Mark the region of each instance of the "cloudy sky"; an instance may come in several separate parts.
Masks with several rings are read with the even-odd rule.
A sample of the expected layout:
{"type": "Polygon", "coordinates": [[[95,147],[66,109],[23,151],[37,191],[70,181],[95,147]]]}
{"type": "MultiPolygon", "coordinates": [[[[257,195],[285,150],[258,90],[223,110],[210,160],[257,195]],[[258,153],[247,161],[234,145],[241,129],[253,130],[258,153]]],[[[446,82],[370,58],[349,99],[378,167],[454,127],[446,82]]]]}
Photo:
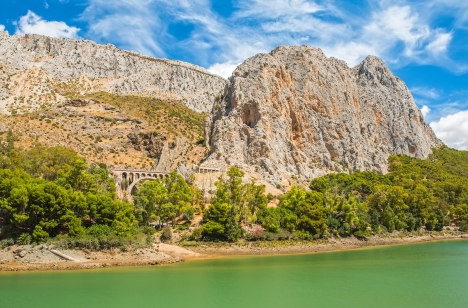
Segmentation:
{"type": "Polygon", "coordinates": [[[71,0],[0,0],[0,30],[5,30],[12,34],[34,33],[57,37],[88,39],[102,43],[111,43],[123,49],[134,50],[144,54],[186,61],[202,66],[226,78],[240,62],[259,52],[268,52],[279,45],[298,45],[305,44],[322,48],[326,55],[344,59],[352,68],[369,54],[381,57],[394,72],[407,83],[424,115],[439,137],[450,146],[461,149],[468,149],[468,1],[457,0],[300,0],[71,0]]]}

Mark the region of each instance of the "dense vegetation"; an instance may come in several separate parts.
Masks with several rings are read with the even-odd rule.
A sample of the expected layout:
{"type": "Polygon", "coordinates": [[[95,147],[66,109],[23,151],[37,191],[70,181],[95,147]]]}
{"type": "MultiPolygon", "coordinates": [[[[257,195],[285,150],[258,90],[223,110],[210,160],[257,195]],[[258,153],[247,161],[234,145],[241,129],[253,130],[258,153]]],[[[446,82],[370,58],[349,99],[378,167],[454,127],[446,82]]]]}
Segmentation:
{"type": "Polygon", "coordinates": [[[169,241],[173,236],[169,226],[187,229],[196,213],[204,215],[200,228],[194,229],[188,236],[194,240],[236,241],[241,238],[248,240],[307,239],[329,236],[350,236],[363,237],[396,230],[417,231],[421,229],[438,231],[449,225],[456,226],[463,231],[468,231],[468,152],[444,148],[435,150],[429,158],[424,160],[402,156],[393,156],[389,158],[390,173],[383,175],[373,172],[335,173],[311,181],[309,189],[295,187],[280,197],[277,207],[268,207],[268,202],[274,197],[265,193],[265,186],[243,181],[244,172],[235,167],[228,170],[227,177],[219,178],[210,204],[203,206],[200,191],[192,185],[193,179],[185,179],[174,171],[168,178],[145,182],[134,195],[134,204],[119,201],[116,195],[114,182],[104,165],[90,165],[72,150],[62,147],[47,148],[38,144],[26,151],[15,148],[15,135],[8,131],[0,143],[0,238],[3,244],[42,242],[54,237],[65,246],[98,249],[148,244],[152,241],[150,224],[164,230],[162,238],[169,241]]]}
{"type": "Polygon", "coordinates": [[[195,210],[200,210],[199,205],[201,201],[201,195],[199,190],[193,186],[188,184],[182,176],[175,172],[171,172],[168,178],[145,182],[139,189],[134,197],[135,211],[137,219],[143,226],[147,226],[150,222],[157,221],[160,228],[164,222],[168,226],[170,221],[173,227],[176,223],[176,219],[189,222],[193,219],[195,210]]]}
{"type": "Polygon", "coordinates": [[[105,230],[106,236],[126,237],[132,235],[137,224],[133,207],[130,203],[122,202],[117,199],[114,182],[104,165],[99,166],[93,165],[89,166],[84,158],[80,157],[72,150],[62,147],[45,148],[39,144],[27,151],[22,151],[14,147],[15,136],[9,131],[5,140],[0,143],[0,236],[5,242],[10,243],[15,239],[24,242],[34,241],[40,242],[60,234],[67,234],[73,237],[92,236],[94,231],[98,229],[105,230]]]}
{"type": "Polygon", "coordinates": [[[390,173],[383,175],[372,172],[362,172],[330,174],[311,181],[310,190],[294,187],[280,198],[279,206],[268,208],[263,186],[253,184],[241,184],[242,171],[232,167],[228,173],[229,180],[219,179],[215,196],[211,205],[205,213],[201,236],[210,239],[214,238],[233,241],[243,236],[245,228],[240,226],[259,225],[263,228],[254,228],[245,236],[249,240],[257,240],[291,238],[318,238],[324,236],[351,236],[364,237],[375,234],[397,230],[416,231],[422,229],[440,231],[445,226],[454,225],[463,231],[468,230],[468,152],[444,148],[435,150],[429,159],[423,160],[406,156],[393,156],[389,159],[390,173]]]}

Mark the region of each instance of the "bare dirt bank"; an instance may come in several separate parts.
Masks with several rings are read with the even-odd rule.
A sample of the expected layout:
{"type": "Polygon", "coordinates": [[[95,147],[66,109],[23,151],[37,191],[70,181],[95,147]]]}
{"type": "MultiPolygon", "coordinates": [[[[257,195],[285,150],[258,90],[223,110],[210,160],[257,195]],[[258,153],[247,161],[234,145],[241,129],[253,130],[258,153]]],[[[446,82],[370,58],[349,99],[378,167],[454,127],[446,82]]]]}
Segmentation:
{"type": "Polygon", "coordinates": [[[447,232],[437,232],[416,234],[398,233],[368,237],[365,241],[354,237],[344,238],[333,238],[325,240],[309,241],[291,241],[249,242],[243,241],[234,244],[224,243],[180,243],[183,247],[176,245],[162,244],[156,244],[151,248],[125,252],[119,251],[95,251],[63,249],[42,245],[13,246],[0,250],[0,271],[34,271],[57,270],[78,270],[116,267],[145,266],[171,264],[186,260],[214,258],[232,256],[265,255],[275,255],[296,254],[347,250],[378,246],[389,245],[409,244],[450,239],[468,238],[468,234],[464,233],[451,231],[447,232]],[[59,252],[58,256],[51,251],[59,252]]]}
{"type": "Polygon", "coordinates": [[[73,249],[62,249],[51,246],[43,245],[37,245],[13,246],[0,250],[0,271],[21,271],[68,270],[91,269],[124,266],[142,266],[168,264],[179,262],[182,260],[179,256],[183,253],[173,254],[164,252],[164,249],[159,250],[159,245],[155,244],[152,248],[140,249],[132,251],[121,251],[117,250],[109,251],[93,251],[73,249]]]}
{"type": "Polygon", "coordinates": [[[325,240],[309,241],[283,241],[261,242],[243,242],[234,244],[220,243],[213,243],[197,245],[189,248],[193,251],[198,253],[205,258],[210,258],[227,256],[270,255],[296,254],[347,250],[388,245],[410,244],[450,239],[457,239],[468,238],[468,234],[459,232],[432,232],[434,233],[414,234],[406,235],[402,233],[374,236],[368,238],[364,240],[353,237],[343,238],[334,238],[325,240]]]}

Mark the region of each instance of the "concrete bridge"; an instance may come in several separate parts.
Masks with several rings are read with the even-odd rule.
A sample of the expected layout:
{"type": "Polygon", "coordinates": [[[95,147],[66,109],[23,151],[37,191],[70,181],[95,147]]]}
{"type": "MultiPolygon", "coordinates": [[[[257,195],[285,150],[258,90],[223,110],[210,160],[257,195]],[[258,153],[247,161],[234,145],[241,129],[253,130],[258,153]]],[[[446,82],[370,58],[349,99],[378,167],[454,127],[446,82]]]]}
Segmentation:
{"type": "Polygon", "coordinates": [[[114,178],[117,187],[118,193],[121,197],[125,192],[129,198],[130,197],[133,189],[137,183],[143,180],[149,180],[162,179],[169,176],[168,172],[153,171],[143,170],[121,169],[111,169],[110,172],[114,178]]]}

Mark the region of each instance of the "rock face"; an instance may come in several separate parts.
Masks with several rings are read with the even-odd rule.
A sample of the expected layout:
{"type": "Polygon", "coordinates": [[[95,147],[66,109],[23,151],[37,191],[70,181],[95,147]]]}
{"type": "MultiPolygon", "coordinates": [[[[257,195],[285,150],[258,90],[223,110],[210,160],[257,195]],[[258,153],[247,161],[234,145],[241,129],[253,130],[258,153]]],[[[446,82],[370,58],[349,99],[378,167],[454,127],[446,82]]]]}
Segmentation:
{"type": "Polygon", "coordinates": [[[178,166],[182,159],[187,157],[187,154],[190,148],[190,145],[185,138],[178,138],[172,143],[165,142],[158,161],[153,167],[153,170],[158,171],[170,172],[173,170],[177,169],[178,166]]]}
{"type": "Polygon", "coordinates": [[[280,46],[268,54],[259,54],[247,60],[235,70],[221,102],[215,105],[212,112],[213,122],[211,134],[212,153],[208,161],[216,161],[220,165],[237,165],[245,169],[258,172],[271,181],[278,181],[291,176],[309,179],[334,171],[371,170],[387,172],[387,157],[392,154],[404,154],[424,158],[430,153],[432,148],[441,144],[423,118],[404,82],[394,76],[381,59],[370,56],[355,68],[349,68],[344,61],[326,57],[320,49],[304,46],[286,47],[280,46]]]}
{"type": "MultiPolygon", "coordinates": [[[[211,146],[211,153],[205,164],[218,167],[237,165],[247,171],[260,173],[271,182],[279,182],[292,176],[310,179],[333,171],[371,170],[387,172],[387,157],[392,154],[404,154],[424,158],[441,143],[426,124],[409,91],[403,82],[392,73],[380,59],[370,56],[355,68],[349,68],[344,61],[326,57],[319,49],[306,46],[279,47],[268,54],[259,54],[247,60],[237,68],[229,82],[197,66],[177,61],[147,57],[134,52],[122,51],[111,45],[100,45],[90,41],[51,38],[39,35],[9,36],[7,32],[0,31],[0,114],[18,114],[17,118],[1,125],[9,128],[18,126],[31,136],[40,137],[41,133],[57,128],[57,132],[49,138],[53,144],[76,144],[82,153],[106,155],[109,162],[120,165],[128,163],[121,157],[137,154],[157,160],[156,170],[174,170],[184,157],[188,159],[193,148],[186,139],[180,138],[169,141],[152,135],[139,135],[140,132],[157,131],[161,129],[156,122],[168,119],[170,114],[159,114],[160,118],[153,118],[158,109],[148,102],[145,121],[140,120],[141,114],[127,110],[122,114],[123,105],[102,104],[91,99],[78,99],[100,91],[121,95],[132,95],[162,99],[168,104],[178,100],[196,112],[212,112],[205,124],[205,142],[211,146]],[[30,117],[19,126],[18,116],[26,117],[30,111],[39,111],[40,117],[30,117]],[[128,136],[130,148],[122,148],[122,136],[128,136]],[[66,120],[60,114],[74,119],[78,116],[89,123],[66,120]],[[87,133],[79,138],[75,122],[87,133]],[[114,126],[111,134],[107,125],[114,126]]],[[[194,138],[192,125],[187,124],[184,138],[194,138]]],[[[199,155],[198,162],[205,153],[203,148],[199,155]]],[[[170,131],[175,129],[179,123],[174,122],[170,131]]],[[[139,165],[147,165],[142,158],[139,165]]]]}
{"type": "Polygon", "coordinates": [[[210,73],[203,68],[187,63],[143,56],[135,52],[130,52],[121,50],[112,45],[102,45],[89,41],[53,38],[37,35],[9,36],[7,32],[0,31],[0,65],[6,67],[8,77],[3,80],[4,86],[0,87],[0,100],[10,96],[27,97],[23,89],[15,89],[15,85],[21,84],[30,74],[32,79],[42,80],[42,84],[32,84],[28,82],[26,86],[39,94],[51,91],[45,84],[56,83],[62,83],[72,90],[77,90],[82,93],[101,91],[125,95],[131,94],[180,101],[193,110],[200,112],[207,112],[211,111],[215,98],[223,92],[226,84],[226,80],[210,73]],[[10,80],[11,76],[17,76],[17,80],[10,80]]]}
{"type": "Polygon", "coordinates": [[[144,150],[146,152],[146,156],[155,159],[155,163],[151,169],[155,171],[170,172],[177,169],[179,161],[186,157],[188,152],[190,149],[190,143],[184,138],[176,138],[173,142],[169,142],[167,137],[161,134],[156,134],[152,132],[141,132],[139,133],[132,133],[127,136],[136,151],[140,151],[144,150]]]}
{"type": "Polygon", "coordinates": [[[141,132],[139,133],[131,133],[127,136],[130,140],[135,150],[140,151],[145,150],[148,157],[159,160],[164,148],[167,143],[167,137],[160,134],[156,134],[152,132],[141,132]]]}

